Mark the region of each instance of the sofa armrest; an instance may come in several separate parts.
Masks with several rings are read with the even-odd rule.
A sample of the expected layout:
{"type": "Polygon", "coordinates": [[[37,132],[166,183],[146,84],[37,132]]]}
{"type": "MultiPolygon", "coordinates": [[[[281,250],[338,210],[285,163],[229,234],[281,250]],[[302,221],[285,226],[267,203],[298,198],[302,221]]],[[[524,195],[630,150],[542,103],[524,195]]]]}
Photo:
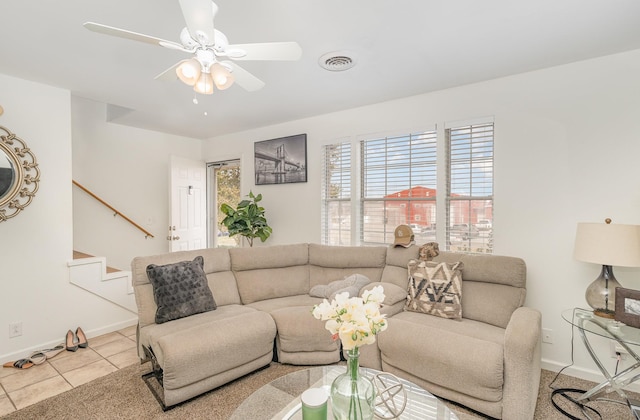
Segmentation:
{"type": "Polygon", "coordinates": [[[526,307],[520,307],[514,311],[505,332],[504,357],[505,366],[503,396],[503,419],[533,419],[536,405],[541,373],[541,313],[537,310],[526,307]]]}

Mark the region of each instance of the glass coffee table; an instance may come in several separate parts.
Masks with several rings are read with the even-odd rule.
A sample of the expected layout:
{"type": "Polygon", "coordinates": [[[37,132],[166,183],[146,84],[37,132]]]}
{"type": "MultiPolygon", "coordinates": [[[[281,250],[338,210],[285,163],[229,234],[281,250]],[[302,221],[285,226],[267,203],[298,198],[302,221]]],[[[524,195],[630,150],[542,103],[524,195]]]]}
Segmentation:
{"type": "MultiPolygon", "coordinates": [[[[300,396],[306,389],[322,387],[329,390],[332,383],[335,378],[346,371],[346,366],[339,366],[333,365],[300,370],[276,379],[257,390],[238,407],[231,417],[231,420],[244,420],[248,419],[257,420],[301,420],[300,401],[300,396]]],[[[407,400],[406,406],[399,419],[432,420],[458,420],[458,416],[436,397],[420,387],[408,381],[398,378],[406,390],[407,400]]],[[[367,368],[360,368],[361,373],[371,378],[380,371],[367,368]]],[[[329,412],[328,419],[332,419],[329,401],[329,412]]]]}

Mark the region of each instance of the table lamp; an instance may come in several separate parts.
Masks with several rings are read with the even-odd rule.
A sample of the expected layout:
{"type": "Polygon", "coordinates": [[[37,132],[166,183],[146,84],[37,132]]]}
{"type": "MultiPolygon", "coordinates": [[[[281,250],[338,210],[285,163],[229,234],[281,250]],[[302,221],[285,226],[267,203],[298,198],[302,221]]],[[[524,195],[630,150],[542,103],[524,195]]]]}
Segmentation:
{"type": "Polygon", "coordinates": [[[621,286],[614,276],[612,266],[640,267],[640,226],[636,225],[611,224],[611,219],[607,218],[604,223],[578,223],[574,251],[574,258],[579,261],[602,264],[601,274],[588,287],[585,294],[586,301],[594,310],[595,315],[608,318],[614,318],[615,312],[615,288],[621,286]]]}

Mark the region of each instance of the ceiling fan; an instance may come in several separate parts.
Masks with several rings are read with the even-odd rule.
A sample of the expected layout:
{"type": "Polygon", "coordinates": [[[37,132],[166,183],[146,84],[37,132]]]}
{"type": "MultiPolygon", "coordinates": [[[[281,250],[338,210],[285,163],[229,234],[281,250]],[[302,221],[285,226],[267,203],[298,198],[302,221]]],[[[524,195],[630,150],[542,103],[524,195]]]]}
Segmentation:
{"type": "Polygon", "coordinates": [[[235,82],[248,91],[255,91],[260,89],[266,84],[231,60],[298,60],[301,55],[301,47],[295,42],[283,42],[236,44],[229,44],[226,36],[214,27],[214,19],[219,7],[210,0],[178,0],[186,23],[180,34],[180,43],[170,41],[93,22],[86,22],[83,26],[91,31],[160,46],[193,54],[192,58],[182,60],[156,77],[156,79],[174,80],[178,78],[186,84],[193,87],[196,92],[204,94],[212,94],[214,85],[221,91],[229,87],[235,82]]]}

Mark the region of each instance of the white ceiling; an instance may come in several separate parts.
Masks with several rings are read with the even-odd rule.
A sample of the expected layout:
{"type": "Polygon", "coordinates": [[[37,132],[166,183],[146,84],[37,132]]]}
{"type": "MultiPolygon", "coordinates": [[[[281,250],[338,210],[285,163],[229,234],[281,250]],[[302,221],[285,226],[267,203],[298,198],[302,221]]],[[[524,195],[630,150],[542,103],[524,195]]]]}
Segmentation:
{"type": "Polygon", "coordinates": [[[110,104],[108,118],[116,123],[201,139],[466,84],[640,48],[640,0],[540,0],[534,1],[484,0],[215,0],[219,8],[214,25],[227,36],[231,44],[259,42],[298,41],[303,51],[300,61],[265,62],[241,61],[242,66],[267,84],[261,91],[247,92],[237,85],[209,96],[198,95],[199,105],[193,104],[194,90],[180,82],[156,81],[154,77],[188,55],[182,52],[91,32],[81,25],[88,20],[178,42],[181,29],[186,26],[177,0],[0,0],[0,73],[67,89],[74,95],[110,104]],[[329,51],[348,51],[358,64],[346,72],[330,72],[319,67],[318,58],[329,51]]]}

